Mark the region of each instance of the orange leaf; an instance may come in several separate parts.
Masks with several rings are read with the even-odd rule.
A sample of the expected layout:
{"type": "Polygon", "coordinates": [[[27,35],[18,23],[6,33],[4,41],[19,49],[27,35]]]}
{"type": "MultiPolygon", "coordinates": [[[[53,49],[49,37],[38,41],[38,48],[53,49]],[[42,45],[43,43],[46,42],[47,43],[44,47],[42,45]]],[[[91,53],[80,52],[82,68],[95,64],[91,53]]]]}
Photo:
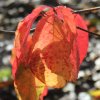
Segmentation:
{"type": "MultiPolygon", "coordinates": [[[[71,51],[73,47],[73,43],[76,39],[77,34],[76,31],[76,27],[74,17],[70,10],[70,9],[61,6],[51,9],[43,16],[43,18],[38,22],[33,38],[33,48],[32,53],[30,59],[30,66],[33,73],[43,82],[48,86],[51,87],[61,88],[62,87],[66,84],[66,81],[69,81],[71,77],[71,73],[72,69],[77,65],[74,66],[74,65],[71,58],[70,57],[71,51]],[[54,12],[54,9],[55,9],[56,12],[54,12]],[[36,62],[33,62],[34,61],[36,62]]],[[[78,74],[78,70],[74,70],[77,71],[74,73],[78,74]]],[[[77,76],[77,74],[75,77],[76,80],[77,76]]]]}
{"type": "MultiPolygon", "coordinates": [[[[78,36],[77,37],[78,49],[79,49],[78,53],[79,51],[80,60],[80,64],[81,64],[83,60],[86,55],[88,47],[88,33],[79,29],[77,29],[78,36]]],[[[87,30],[86,22],[84,21],[82,17],[78,14],[76,16],[75,14],[75,18],[76,24],[77,26],[82,28],[86,30],[87,30]]]]}
{"type": "MultiPolygon", "coordinates": [[[[88,46],[88,33],[81,30],[77,29],[77,35],[78,33],[76,40],[74,42],[70,57],[72,61],[74,67],[72,68],[70,81],[75,81],[77,77],[78,73],[79,67],[83,60],[86,55],[88,46]]],[[[82,17],[78,14],[74,14],[74,16],[77,28],[78,27],[80,27],[87,30],[87,27],[85,22],[82,17]]]]}
{"type": "MultiPolygon", "coordinates": [[[[76,19],[74,14],[72,13],[71,9],[67,8],[63,6],[59,6],[54,8],[49,7],[49,11],[46,12],[42,17],[37,24],[34,34],[31,37],[30,33],[29,35],[32,24],[41,11],[45,8],[46,8],[44,5],[43,7],[39,7],[37,8],[21,22],[19,24],[18,29],[17,29],[14,43],[14,47],[13,51],[12,60],[13,69],[12,69],[15,82],[15,84],[16,90],[19,95],[19,97],[23,100],[38,100],[40,95],[45,89],[46,86],[51,87],[60,88],[64,86],[68,81],[75,81],[77,78],[80,63],[81,63],[87,51],[88,37],[87,33],[86,32],[83,36],[82,31],[78,30],[77,30],[76,26],[78,25],[83,27],[86,28],[86,27],[83,20],[77,15],[76,19]],[[85,37],[81,40],[86,40],[86,42],[81,41],[80,37],[85,37]],[[26,95],[24,98],[24,91],[25,91],[26,95]],[[78,22],[78,17],[80,21],[80,23],[78,23],[78,22]],[[85,49],[83,48],[82,45],[84,45],[85,49]]],[[[42,99],[42,98],[43,97],[39,98],[42,99]]]]}
{"type": "MultiPolygon", "coordinates": [[[[43,83],[35,77],[29,68],[27,68],[25,69],[23,65],[20,65],[17,70],[15,79],[14,84],[17,95],[18,95],[18,99],[21,100],[39,100],[40,96],[41,95],[42,95],[42,91],[43,92],[45,88],[45,84],[43,83]]],[[[41,100],[42,100],[42,98],[41,96],[41,100]]]]}
{"type": "MultiPolygon", "coordinates": [[[[42,93],[43,92],[45,88],[45,84],[43,83],[33,75],[29,67],[28,62],[27,62],[29,57],[28,54],[30,51],[31,46],[32,42],[32,37],[28,34],[30,33],[30,29],[34,21],[41,11],[46,8],[46,6],[42,6],[37,8],[22,21],[19,24],[16,32],[15,35],[14,47],[12,51],[12,55],[11,62],[13,67],[12,68],[12,72],[13,74],[15,87],[18,95],[19,100],[39,100],[40,96],[43,96],[42,93]]],[[[42,97],[41,98],[42,100],[42,97]]]]}

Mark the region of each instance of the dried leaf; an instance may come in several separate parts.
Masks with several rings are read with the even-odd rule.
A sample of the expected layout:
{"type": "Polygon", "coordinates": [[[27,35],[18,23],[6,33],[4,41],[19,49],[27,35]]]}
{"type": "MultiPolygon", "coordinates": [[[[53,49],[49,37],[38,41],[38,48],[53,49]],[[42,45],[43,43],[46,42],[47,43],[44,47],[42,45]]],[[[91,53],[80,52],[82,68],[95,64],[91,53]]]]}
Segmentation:
{"type": "MultiPolygon", "coordinates": [[[[77,67],[76,63],[72,62],[72,60],[70,57],[71,52],[73,48],[73,43],[76,39],[77,34],[76,31],[76,27],[73,14],[71,13],[70,9],[60,6],[52,9],[51,8],[39,22],[37,25],[33,38],[33,44],[35,44],[33,47],[33,54],[31,59],[30,57],[30,66],[33,73],[43,82],[48,86],[51,87],[61,88],[62,87],[66,84],[66,81],[69,81],[71,77],[71,72],[74,68],[76,65],[77,67]],[[33,55],[37,54],[37,56],[35,56],[33,55]],[[38,57],[37,61],[36,58],[36,57],[38,57]],[[36,53],[37,51],[38,53],[38,54],[36,53]],[[35,59],[35,62],[32,61],[34,61],[35,59]],[[55,9],[55,11],[53,10],[55,9]],[[42,30],[41,28],[42,26],[42,30]],[[42,72],[41,70],[42,68],[42,72]]],[[[78,69],[73,72],[77,75],[75,75],[75,79],[77,78],[78,70],[78,69]]]]}
{"type": "MultiPolygon", "coordinates": [[[[83,60],[86,55],[88,47],[88,33],[79,29],[77,29],[78,36],[77,37],[78,49],[79,49],[78,53],[79,51],[80,60],[80,64],[81,64],[83,60]]],[[[87,30],[86,22],[84,21],[82,17],[78,14],[76,16],[75,14],[75,18],[76,24],[77,26],[82,28],[86,30],[87,30]]]]}
{"type": "Polygon", "coordinates": [[[12,68],[17,94],[19,95],[20,100],[38,100],[39,98],[42,100],[46,92],[47,94],[47,87],[61,88],[62,87],[69,81],[75,81],[77,78],[79,67],[83,59],[86,54],[88,43],[88,34],[81,31],[77,29],[77,25],[81,27],[86,28],[86,26],[84,23],[83,19],[78,15],[73,14],[70,9],[63,6],[59,6],[54,8],[49,7],[49,11],[46,12],[39,21],[37,25],[33,36],[30,35],[30,30],[33,23],[36,18],[43,9],[47,7],[43,6],[37,8],[21,22],[19,23],[15,38],[12,59],[13,70],[12,68]],[[42,95],[41,96],[41,97],[38,96],[42,95]],[[80,22],[77,21],[79,20],[80,22]],[[84,50],[85,47],[85,52],[84,50]],[[44,92],[43,94],[41,93],[44,92]]]}
{"type": "MultiPolygon", "coordinates": [[[[40,80],[35,77],[29,68],[27,68],[25,69],[23,65],[20,65],[17,70],[15,79],[14,84],[16,92],[18,96],[19,100],[39,100],[40,96],[41,95],[42,95],[42,91],[43,92],[45,88],[45,84],[40,81],[40,80]]],[[[41,96],[41,100],[42,100],[42,98],[41,96]]]]}
{"type": "MultiPolygon", "coordinates": [[[[71,51],[70,58],[73,65],[71,66],[75,66],[72,68],[71,74],[70,81],[75,81],[77,78],[78,73],[80,65],[85,57],[87,52],[88,46],[88,33],[81,30],[77,29],[76,33],[77,31],[77,37],[73,44],[73,47],[71,51]]],[[[78,14],[74,14],[74,16],[77,28],[78,27],[80,27],[87,30],[87,27],[85,22],[82,17],[78,14]]]]}
{"type": "MultiPolygon", "coordinates": [[[[14,47],[12,51],[12,57],[11,62],[13,67],[12,70],[13,75],[14,79],[15,86],[18,96],[19,100],[39,100],[40,96],[40,95],[43,96],[43,95],[41,95],[44,90],[45,88],[45,84],[40,81],[40,80],[36,78],[34,74],[33,75],[30,69],[30,65],[29,67],[27,60],[28,62],[29,55],[27,54],[29,54],[32,42],[32,37],[28,34],[30,33],[30,29],[34,21],[41,11],[47,7],[45,6],[41,6],[37,8],[22,21],[19,24],[16,32],[15,35],[14,47]]],[[[42,97],[40,98],[42,99],[42,97]]]]}

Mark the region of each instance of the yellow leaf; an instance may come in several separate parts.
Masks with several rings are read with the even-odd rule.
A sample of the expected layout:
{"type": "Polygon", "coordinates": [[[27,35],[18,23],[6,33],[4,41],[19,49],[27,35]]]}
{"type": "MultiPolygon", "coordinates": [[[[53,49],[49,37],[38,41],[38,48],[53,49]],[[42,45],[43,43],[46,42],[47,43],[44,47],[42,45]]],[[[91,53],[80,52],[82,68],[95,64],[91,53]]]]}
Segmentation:
{"type": "Polygon", "coordinates": [[[29,68],[25,68],[21,65],[20,65],[17,70],[14,83],[15,89],[18,96],[18,99],[21,100],[39,100],[41,94],[44,90],[45,89],[45,85],[39,80],[35,77],[29,68]]]}

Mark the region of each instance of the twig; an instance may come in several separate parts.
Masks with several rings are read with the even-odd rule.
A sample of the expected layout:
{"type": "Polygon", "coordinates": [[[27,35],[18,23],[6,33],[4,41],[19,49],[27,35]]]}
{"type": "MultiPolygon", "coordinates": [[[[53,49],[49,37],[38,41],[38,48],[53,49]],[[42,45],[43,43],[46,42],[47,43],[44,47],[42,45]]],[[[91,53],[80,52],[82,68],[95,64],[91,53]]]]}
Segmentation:
{"type": "MultiPolygon", "coordinates": [[[[96,7],[90,8],[87,9],[79,10],[75,10],[72,12],[77,13],[86,12],[96,10],[100,9],[100,6],[96,7]]],[[[5,33],[5,34],[10,33],[12,35],[13,34],[14,36],[15,31],[2,30],[0,30],[0,34],[5,33]]],[[[88,32],[90,31],[84,29],[80,27],[76,27],[79,29],[87,32],[93,35],[99,36],[100,38],[100,35],[92,32],[88,32]]],[[[36,29],[34,28],[29,31],[32,32],[36,29]]]]}
{"type": "Polygon", "coordinates": [[[11,81],[4,82],[0,82],[0,88],[3,88],[13,84],[13,83],[12,79],[11,81]]]}
{"type": "MultiPolygon", "coordinates": [[[[93,35],[99,36],[100,38],[100,35],[93,32],[91,32],[80,27],[76,27],[81,30],[89,33],[93,35]]],[[[4,30],[0,30],[0,32],[6,33],[4,34],[10,33],[11,36],[13,34],[14,36],[15,31],[10,31],[4,30]]],[[[33,28],[29,31],[32,32],[36,31],[35,30],[35,28],[33,28]]]]}
{"type": "MultiPolygon", "coordinates": [[[[98,36],[100,37],[100,35],[93,32],[91,32],[78,26],[76,28],[89,33],[93,35],[98,36]]],[[[36,29],[34,27],[32,30],[31,28],[31,32],[32,32],[36,29]]]]}
{"type": "Polygon", "coordinates": [[[15,31],[4,30],[0,30],[0,34],[5,33],[5,34],[10,33],[12,35],[13,34],[14,36],[15,31]]]}
{"type": "MultiPolygon", "coordinates": [[[[4,30],[0,30],[0,34],[5,33],[5,34],[10,33],[12,35],[16,35],[14,33],[16,32],[14,31],[4,30]]],[[[30,29],[30,32],[32,32],[36,29],[34,28],[30,29]]]]}
{"type": "Polygon", "coordinates": [[[100,35],[93,32],[91,32],[82,28],[77,26],[77,29],[79,29],[83,31],[87,32],[93,35],[99,36],[100,38],[100,35]]]}
{"type": "Polygon", "coordinates": [[[76,10],[72,11],[75,13],[80,13],[87,12],[91,11],[98,10],[100,9],[100,6],[97,7],[89,8],[81,10],[76,10]]]}
{"type": "MultiPolygon", "coordinates": [[[[83,31],[87,32],[93,35],[99,36],[100,38],[100,35],[93,32],[91,32],[78,26],[77,25],[77,29],[79,29],[83,31]]],[[[32,32],[36,29],[34,28],[30,30],[32,32]]]]}

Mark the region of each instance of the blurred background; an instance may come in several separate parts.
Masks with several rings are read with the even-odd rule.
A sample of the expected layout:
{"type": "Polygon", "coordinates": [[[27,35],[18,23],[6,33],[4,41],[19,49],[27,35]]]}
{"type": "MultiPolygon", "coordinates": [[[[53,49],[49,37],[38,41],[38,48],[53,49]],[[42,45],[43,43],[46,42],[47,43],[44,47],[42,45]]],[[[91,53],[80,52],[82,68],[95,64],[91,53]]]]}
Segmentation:
{"type": "MultiPolygon", "coordinates": [[[[48,94],[44,99],[45,100],[100,100],[100,36],[96,36],[89,33],[89,46],[87,55],[85,59],[80,68],[80,69],[77,81],[76,83],[68,83],[65,87],[60,89],[56,89],[50,88],[48,94]]],[[[0,0],[0,30],[10,30],[15,31],[17,26],[18,22],[22,19],[28,14],[36,7],[43,4],[51,6],[55,6],[59,5],[57,4],[56,0],[0,0]]],[[[11,67],[10,63],[11,49],[13,48],[13,44],[14,34],[4,32],[0,31],[0,100],[17,100],[15,90],[14,92],[13,82],[11,74],[11,67]]],[[[91,11],[83,13],[79,13],[83,16],[86,21],[89,31],[93,32],[100,35],[100,10],[94,10],[96,11],[91,11]]],[[[59,0],[59,2],[75,10],[83,9],[100,6],[100,0],[59,0]]]]}

